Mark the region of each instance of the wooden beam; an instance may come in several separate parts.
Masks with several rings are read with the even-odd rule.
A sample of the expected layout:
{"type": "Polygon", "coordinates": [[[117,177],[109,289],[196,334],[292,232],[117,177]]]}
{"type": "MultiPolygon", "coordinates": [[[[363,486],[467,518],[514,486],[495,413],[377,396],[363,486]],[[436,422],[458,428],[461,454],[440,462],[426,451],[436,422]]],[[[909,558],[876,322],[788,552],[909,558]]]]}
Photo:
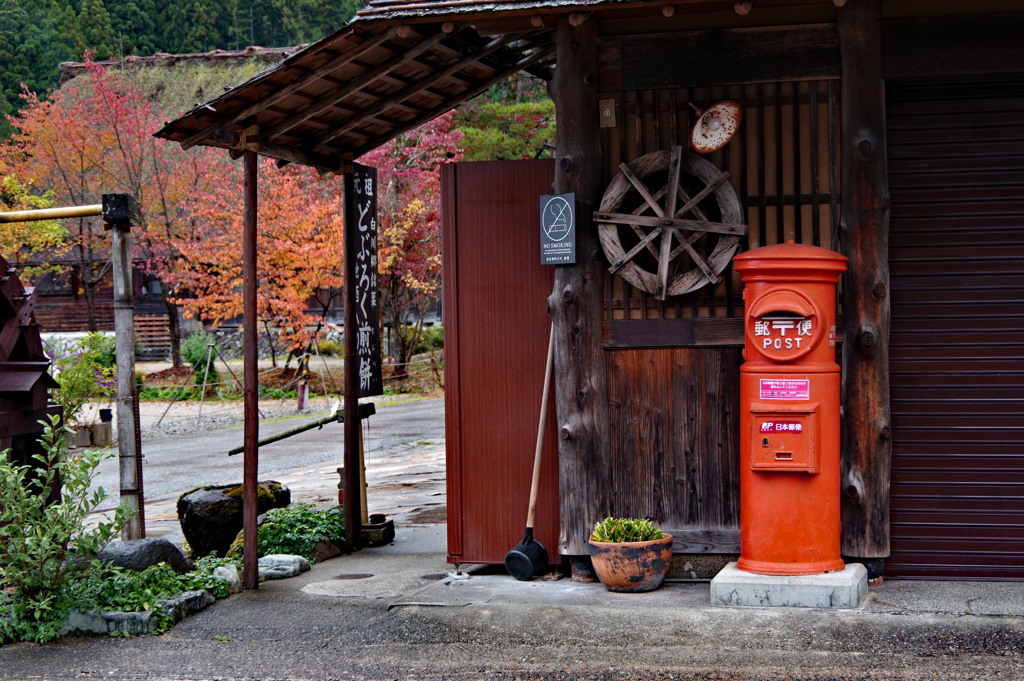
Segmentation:
{"type": "Polygon", "coordinates": [[[247,589],[258,589],[257,517],[258,513],[258,356],[257,336],[258,314],[256,291],[257,287],[257,154],[250,149],[243,152],[244,162],[243,264],[243,373],[244,415],[243,512],[243,586],[247,589]]]}
{"type": "Polygon", "coordinates": [[[465,68],[503,47],[523,34],[511,34],[497,37],[475,53],[466,56],[445,68],[420,79],[408,88],[396,92],[337,124],[328,132],[320,135],[313,140],[312,148],[319,151],[326,145],[360,123],[364,119],[386,111],[390,107],[409,98],[465,68]]]}
{"type": "Polygon", "coordinates": [[[880,0],[859,0],[841,8],[837,18],[842,57],[841,104],[842,154],[842,211],[839,229],[842,250],[850,261],[843,285],[845,324],[842,388],[844,405],[842,467],[842,554],[855,557],[874,558],[889,556],[889,492],[891,451],[889,385],[889,339],[890,317],[888,250],[889,195],[887,176],[884,84],[881,75],[880,0]]]}
{"type": "Polygon", "coordinates": [[[492,85],[538,62],[555,53],[555,45],[543,49],[539,48],[535,53],[522,59],[516,64],[502,72],[495,74],[488,79],[479,83],[473,88],[446,102],[425,112],[416,118],[400,126],[389,130],[386,134],[373,139],[357,148],[353,153],[357,157],[378,146],[452,109],[467,100],[485,91],[492,85]]]}
{"type": "Polygon", "coordinates": [[[337,90],[321,98],[314,104],[290,117],[267,130],[266,135],[267,141],[272,140],[308,120],[326,111],[346,97],[359,90],[402,63],[412,59],[430,49],[436,44],[449,37],[448,33],[438,32],[413,46],[404,52],[386,60],[367,72],[349,82],[346,87],[337,90]]]}
{"type": "Polygon", "coordinates": [[[598,62],[597,21],[587,21],[576,27],[560,17],[556,32],[557,62],[552,92],[558,118],[556,137],[557,156],[554,186],[555,193],[575,192],[577,205],[576,264],[556,267],[554,288],[548,302],[555,337],[556,403],[559,436],[560,554],[574,556],[587,556],[589,535],[594,523],[612,513],[612,469],[608,407],[608,387],[605,358],[601,343],[601,323],[605,270],[592,214],[600,203],[603,192],[602,174],[603,160],[599,125],[597,84],[598,62]]]}
{"type": "MultiPolygon", "coordinates": [[[[236,112],[219,119],[213,124],[193,134],[181,141],[181,147],[186,150],[210,136],[215,131],[227,129],[241,121],[260,112],[318,80],[380,45],[395,35],[397,27],[390,27],[376,35],[369,37],[351,49],[331,59],[324,64],[291,81],[285,86],[260,97],[258,100],[236,112]]],[[[276,87],[276,83],[268,79],[264,82],[276,87]]]]}
{"type": "Polygon", "coordinates": [[[682,219],[678,218],[672,219],[661,217],[614,213],[595,212],[594,217],[595,221],[622,224],[633,224],[650,227],[658,227],[718,233],[732,235],[746,235],[748,226],[697,220],[682,219]]]}
{"type": "MultiPolygon", "coordinates": [[[[280,160],[312,167],[322,171],[335,172],[340,170],[342,163],[341,159],[335,156],[308,151],[298,147],[276,142],[264,141],[264,135],[257,134],[246,137],[247,143],[254,143],[259,154],[280,160]]],[[[212,133],[207,140],[218,145],[241,151],[238,147],[242,142],[240,133],[230,130],[217,130],[212,133]]]]}

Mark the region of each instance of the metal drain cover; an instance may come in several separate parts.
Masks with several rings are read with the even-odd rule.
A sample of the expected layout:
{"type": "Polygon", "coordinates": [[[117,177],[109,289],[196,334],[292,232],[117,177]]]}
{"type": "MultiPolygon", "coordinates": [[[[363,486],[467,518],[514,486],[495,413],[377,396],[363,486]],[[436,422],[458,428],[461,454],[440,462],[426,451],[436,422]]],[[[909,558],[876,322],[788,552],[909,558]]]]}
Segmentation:
{"type": "Polygon", "coordinates": [[[374,576],[373,574],[363,573],[355,573],[353,574],[343,574],[335,576],[334,579],[343,580],[354,580],[365,579],[370,578],[374,576]]]}

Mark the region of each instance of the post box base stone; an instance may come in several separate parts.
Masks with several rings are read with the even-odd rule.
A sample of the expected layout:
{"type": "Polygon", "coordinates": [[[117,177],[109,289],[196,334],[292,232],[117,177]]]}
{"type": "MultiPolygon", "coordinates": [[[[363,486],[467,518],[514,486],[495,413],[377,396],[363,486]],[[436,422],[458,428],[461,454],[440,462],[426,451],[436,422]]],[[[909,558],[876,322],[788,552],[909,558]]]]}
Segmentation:
{"type": "Polygon", "coordinates": [[[755,574],[739,570],[734,562],[728,564],[711,582],[711,606],[800,607],[852,609],[860,606],[868,591],[867,572],[862,564],[848,564],[842,571],[811,575],[788,576],[755,574]]]}

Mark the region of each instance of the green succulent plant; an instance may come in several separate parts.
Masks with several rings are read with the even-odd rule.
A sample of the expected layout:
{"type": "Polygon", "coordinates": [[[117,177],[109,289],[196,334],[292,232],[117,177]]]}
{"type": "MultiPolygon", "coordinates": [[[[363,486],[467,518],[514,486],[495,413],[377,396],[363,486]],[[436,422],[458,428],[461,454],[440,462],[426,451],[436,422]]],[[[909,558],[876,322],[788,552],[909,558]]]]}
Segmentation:
{"type": "Polygon", "coordinates": [[[609,518],[597,523],[591,536],[591,541],[610,543],[641,542],[662,539],[665,535],[648,519],[620,518],[609,518]]]}

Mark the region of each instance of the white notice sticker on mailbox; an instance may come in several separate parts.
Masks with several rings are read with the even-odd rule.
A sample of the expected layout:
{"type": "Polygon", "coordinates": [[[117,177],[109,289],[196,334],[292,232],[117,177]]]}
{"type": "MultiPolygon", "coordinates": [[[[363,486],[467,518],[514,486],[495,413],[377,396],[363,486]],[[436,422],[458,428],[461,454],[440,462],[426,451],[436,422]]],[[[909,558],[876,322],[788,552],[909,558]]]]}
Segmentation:
{"type": "Polygon", "coordinates": [[[809,400],[809,393],[810,383],[809,379],[762,379],[760,381],[760,399],[789,400],[809,400]]]}

